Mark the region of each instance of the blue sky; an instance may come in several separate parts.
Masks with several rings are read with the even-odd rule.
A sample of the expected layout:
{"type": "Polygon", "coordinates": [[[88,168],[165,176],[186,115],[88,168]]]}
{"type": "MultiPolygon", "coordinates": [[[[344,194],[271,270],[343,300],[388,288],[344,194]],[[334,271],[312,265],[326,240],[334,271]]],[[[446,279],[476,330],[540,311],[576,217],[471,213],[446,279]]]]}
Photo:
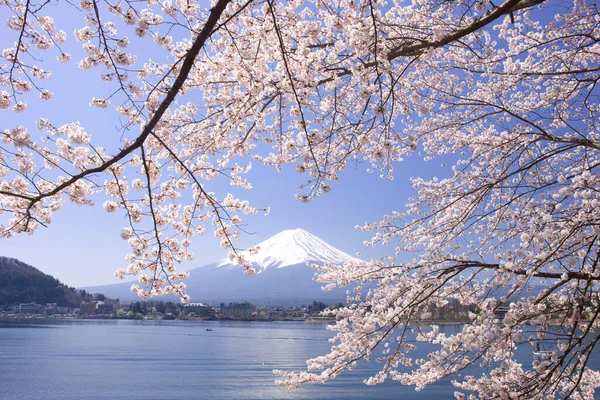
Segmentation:
{"type": "MultiPolygon", "coordinates": [[[[271,168],[256,165],[251,174],[254,190],[245,191],[243,198],[250,200],[254,206],[271,206],[271,213],[267,216],[258,215],[247,218],[249,235],[242,235],[237,242],[238,247],[249,247],[285,229],[302,228],[318,236],[332,245],[353,255],[360,251],[363,258],[380,257],[394,252],[392,248],[366,248],[362,242],[371,237],[371,233],[357,232],[353,226],[369,221],[378,221],[383,214],[402,209],[408,197],[414,194],[409,182],[409,176],[424,172],[421,164],[418,170],[415,162],[408,161],[399,166],[396,180],[384,180],[373,174],[365,173],[365,166],[345,170],[339,181],[335,182],[331,191],[307,204],[301,203],[295,199],[298,184],[302,183],[305,177],[288,168],[280,173],[271,168]]],[[[84,286],[119,282],[112,275],[115,269],[126,265],[124,258],[130,247],[119,236],[121,228],[127,223],[122,213],[107,213],[101,206],[102,198],[98,197],[96,207],[78,206],[69,203],[54,216],[52,224],[47,228],[40,228],[33,236],[22,235],[0,241],[0,254],[16,258],[30,264],[72,286],[84,286]]],[[[193,238],[193,249],[196,259],[179,267],[186,270],[218,260],[227,255],[210,231],[203,236],[193,238]]],[[[212,187],[218,193],[226,193],[227,187],[212,187]]]]}
{"type": "MultiPolygon", "coordinates": [[[[249,247],[285,229],[302,228],[320,237],[332,245],[353,255],[360,251],[363,258],[379,257],[393,253],[393,248],[368,249],[362,244],[372,234],[355,231],[353,226],[380,220],[383,214],[402,209],[408,198],[415,195],[408,179],[412,176],[428,177],[444,173],[439,165],[445,160],[423,162],[417,157],[412,157],[396,167],[395,181],[385,180],[366,172],[368,164],[352,164],[342,173],[339,181],[333,182],[331,191],[307,204],[300,203],[295,198],[298,186],[307,179],[307,175],[296,173],[292,165],[287,167],[281,173],[253,162],[254,168],[248,176],[254,187],[251,191],[235,191],[241,198],[250,200],[252,206],[272,208],[269,216],[257,216],[246,219],[247,229],[253,235],[243,235],[236,244],[239,248],[249,247]]],[[[113,275],[115,268],[127,266],[124,257],[130,248],[119,236],[122,227],[127,224],[123,213],[107,214],[102,207],[103,197],[96,197],[96,207],[68,205],[54,215],[53,222],[48,228],[41,228],[32,236],[22,235],[0,242],[0,254],[16,258],[30,264],[72,286],[82,286],[114,283],[118,281],[113,275]]],[[[79,44],[74,41],[73,30],[83,25],[81,17],[68,11],[51,8],[57,27],[66,31],[69,37],[67,50],[73,54],[73,61],[59,66],[54,60],[57,53],[51,50],[42,55],[48,59],[38,65],[53,71],[53,77],[43,84],[55,94],[50,102],[35,100],[36,94],[27,96],[28,110],[17,115],[11,111],[0,111],[0,129],[10,129],[17,125],[25,125],[35,136],[39,131],[33,125],[41,117],[48,117],[54,125],[80,121],[95,141],[114,152],[120,144],[119,118],[112,110],[91,109],[88,105],[91,98],[109,94],[113,89],[100,81],[101,69],[82,71],[76,67],[82,53],[79,44]]],[[[193,250],[197,258],[179,268],[187,270],[215,261],[226,256],[226,251],[220,247],[211,231],[204,236],[194,238],[193,250]]],[[[221,198],[232,189],[227,183],[212,181],[207,184],[207,190],[216,192],[221,198]]],[[[0,39],[0,48],[9,47],[16,38],[2,35],[0,39]]],[[[6,20],[7,15],[0,14],[0,21],[6,20]]],[[[160,54],[153,54],[153,59],[160,60],[160,54]]],[[[98,181],[102,182],[106,178],[102,175],[98,181]]],[[[143,62],[148,58],[140,57],[139,61],[143,62]]]]}

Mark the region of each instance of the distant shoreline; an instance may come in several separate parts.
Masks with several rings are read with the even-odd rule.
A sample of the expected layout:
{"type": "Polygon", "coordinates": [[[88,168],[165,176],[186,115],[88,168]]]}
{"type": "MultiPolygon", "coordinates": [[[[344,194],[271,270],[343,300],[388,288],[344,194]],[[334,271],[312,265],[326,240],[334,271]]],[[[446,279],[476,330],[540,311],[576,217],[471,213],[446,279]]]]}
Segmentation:
{"type": "MultiPolygon", "coordinates": [[[[105,315],[93,316],[52,315],[51,316],[35,315],[0,314],[0,320],[52,320],[56,319],[61,320],[104,320],[117,321],[121,320],[144,321],[192,321],[215,322],[303,322],[313,324],[336,323],[336,318],[309,317],[305,318],[300,317],[276,318],[228,318],[206,319],[194,317],[195,318],[178,318],[170,319],[153,317],[135,318],[125,318],[105,315]]],[[[410,325],[461,325],[470,322],[465,320],[447,321],[413,321],[410,325]]]]}

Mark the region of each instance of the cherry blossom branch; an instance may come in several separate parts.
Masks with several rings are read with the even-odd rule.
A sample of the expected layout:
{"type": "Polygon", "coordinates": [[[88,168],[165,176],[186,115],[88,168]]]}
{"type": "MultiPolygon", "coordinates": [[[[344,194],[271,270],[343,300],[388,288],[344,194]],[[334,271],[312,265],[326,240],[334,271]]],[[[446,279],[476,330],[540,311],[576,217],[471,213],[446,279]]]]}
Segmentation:
{"type": "MultiPolygon", "coordinates": [[[[562,273],[552,273],[540,271],[532,271],[517,269],[508,269],[504,268],[499,264],[479,262],[480,261],[468,261],[448,259],[447,262],[454,262],[457,264],[450,266],[445,266],[440,273],[441,276],[458,271],[459,273],[472,268],[490,269],[502,272],[508,272],[517,275],[522,275],[534,278],[538,278],[559,279],[564,283],[569,280],[573,280],[596,281],[600,280],[600,275],[585,273],[574,271],[569,271],[562,273]]],[[[592,266],[593,267],[597,266],[598,261],[596,261],[592,266]]]]}
{"type": "MultiPolygon", "coordinates": [[[[212,10],[202,30],[195,39],[192,45],[188,51],[176,79],[157,109],[143,129],[139,136],[132,143],[98,167],[88,169],[59,184],[51,191],[35,196],[29,196],[30,203],[28,210],[35,204],[44,198],[52,196],[71,186],[76,182],[87,176],[104,171],[130,154],[141,146],[161,119],[166,111],[172,103],[185,82],[193,65],[195,59],[209,37],[223,12],[231,0],[219,0],[212,10]]],[[[10,196],[15,194],[5,191],[0,191],[0,193],[10,196]]]]}

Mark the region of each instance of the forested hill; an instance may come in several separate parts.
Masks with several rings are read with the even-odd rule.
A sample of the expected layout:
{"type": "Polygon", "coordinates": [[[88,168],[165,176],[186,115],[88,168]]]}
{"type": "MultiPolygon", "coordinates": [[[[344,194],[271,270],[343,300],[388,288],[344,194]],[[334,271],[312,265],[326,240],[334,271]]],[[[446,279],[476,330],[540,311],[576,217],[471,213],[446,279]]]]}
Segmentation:
{"type": "Polygon", "coordinates": [[[26,302],[34,302],[39,304],[56,303],[60,306],[64,306],[79,307],[82,300],[87,299],[87,293],[81,292],[62,283],[53,277],[45,274],[37,269],[16,259],[0,256],[0,308],[26,302]]]}

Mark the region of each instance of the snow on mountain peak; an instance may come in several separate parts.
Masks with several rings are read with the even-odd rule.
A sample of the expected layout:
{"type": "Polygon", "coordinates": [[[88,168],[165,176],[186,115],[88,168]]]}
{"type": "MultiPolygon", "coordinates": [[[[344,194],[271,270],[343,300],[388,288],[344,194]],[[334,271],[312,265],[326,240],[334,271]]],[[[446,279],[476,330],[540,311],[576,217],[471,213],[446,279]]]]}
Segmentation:
{"type": "MultiPolygon", "coordinates": [[[[335,248],[316,236],[302,229],[295,229],[293,230],[285,230],[264,241],[257,245],[260,249],[257,253],[253,255],[246,251],[242,252],[245,259],[252,263],[258,272],[263,271],[269,268],[282,268],[294,265],[307,263],[305,262],[342,264],[348,262],[363,262],[342,251],[335,248]]],[[[217,268],[229,268],[237,266],[228,259],[224,259],[217,266],[217,268]]]]}

